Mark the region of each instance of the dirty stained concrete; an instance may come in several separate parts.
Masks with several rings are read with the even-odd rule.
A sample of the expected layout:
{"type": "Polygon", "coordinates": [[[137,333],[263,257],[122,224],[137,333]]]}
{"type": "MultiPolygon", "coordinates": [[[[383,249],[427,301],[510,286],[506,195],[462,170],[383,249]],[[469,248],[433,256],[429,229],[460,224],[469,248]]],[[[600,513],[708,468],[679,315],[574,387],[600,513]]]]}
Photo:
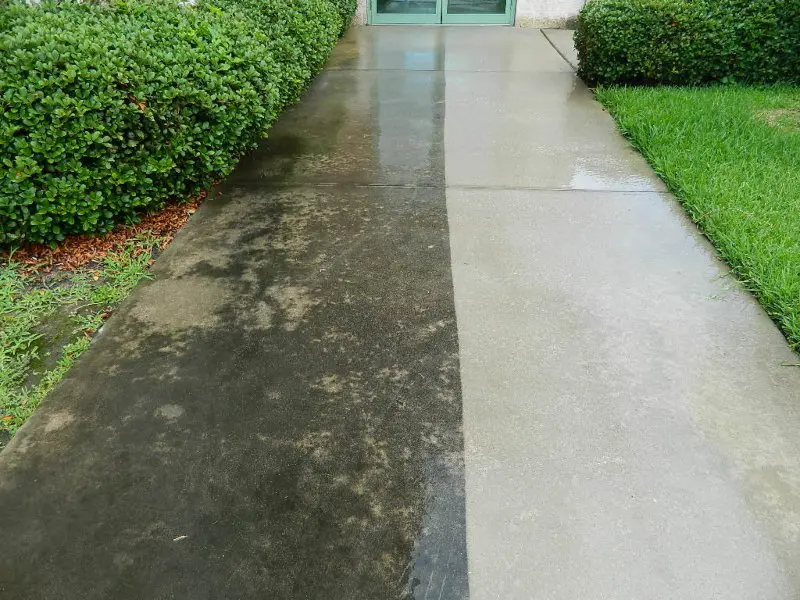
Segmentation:
{"type": "Polygon", "coordinates": [[[261,147],[249,156],[156,263],[153,275],[111,319],[77,366],[0,456],[0,597],[35,599],[241,598],[591,600],[704,598],[794,600],[800,593],[800,371],[781,365],[798,361],[764,313],[733,279],[639,155],[628,146],[571,69],[567,34],[518,29],[457,27],[376,27],[351,29],[301,103],[285,112],[261,147]]]}
{"type": "Polygon", "coordinates": [[[442,153],[443,75],[339,71],[322,74],[302,103],[284,115],[263,147],[245,160],[215,198],[209,200],[154,266],[154,280],[143,284],[102,330],[91,349],[0,457],[0,527],[7,542],[0,550],[0,596],[31,599],[82,598],[319,598],[463,598],[467,597],[463,457],[457,336],[452,291],[442,153]],[[390,145],[395,158],[382,161],[375,146],[390,145]]]}

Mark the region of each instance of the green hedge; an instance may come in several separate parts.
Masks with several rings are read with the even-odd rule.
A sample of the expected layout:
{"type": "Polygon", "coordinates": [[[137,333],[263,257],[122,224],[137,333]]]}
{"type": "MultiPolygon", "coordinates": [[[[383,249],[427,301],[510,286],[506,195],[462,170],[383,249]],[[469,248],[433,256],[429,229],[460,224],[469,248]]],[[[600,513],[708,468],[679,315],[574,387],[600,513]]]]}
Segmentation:
{"type": "Polygon", "coordinates": [[[193,194],[229,172],[241,154],[263,137],[283,107],[294,101],[324,63],[343,28],[342,8],[329,0],[200,0],[196,6],[184,6],[173,0],[142,0],[105,3],[49,2],[33,6],[18,4],[0,6],[0,245],[56,241],[72,233],[102,232],[168,200],[193,194]]]}
{"type": "Polygon", "coordinates": [[[800,0],[589,0],[579,15],[575,41],[579,57],[579,73],[590,85],[615,83],[696,85],[719,81],[735,81],[753,83],[800,82],[800,0]]]}
{"type": "Polygon", "coordinates": [[[351,23],[355,14],[357,7],[357,0],[330,0],[337,9],[340,15],[342,21],[340,35],[343,35],[351,23]]]}

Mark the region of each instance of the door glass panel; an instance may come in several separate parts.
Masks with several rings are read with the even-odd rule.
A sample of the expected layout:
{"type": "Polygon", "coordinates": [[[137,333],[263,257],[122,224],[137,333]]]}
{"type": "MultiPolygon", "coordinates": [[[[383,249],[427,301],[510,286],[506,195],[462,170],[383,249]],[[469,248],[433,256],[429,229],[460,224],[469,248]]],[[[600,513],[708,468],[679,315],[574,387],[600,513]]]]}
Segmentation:
{"type": "Polygon", "coordinates": [[[447,14],[501,14],[505,13],[507,0],[447,0],[447,14]]]}
{"type": "Polygon", "coordinates": [[[417,14],[434,15],[437,11],[437,4],[436,0],[377,0],[377,12],[381,14],[417,14]]]}

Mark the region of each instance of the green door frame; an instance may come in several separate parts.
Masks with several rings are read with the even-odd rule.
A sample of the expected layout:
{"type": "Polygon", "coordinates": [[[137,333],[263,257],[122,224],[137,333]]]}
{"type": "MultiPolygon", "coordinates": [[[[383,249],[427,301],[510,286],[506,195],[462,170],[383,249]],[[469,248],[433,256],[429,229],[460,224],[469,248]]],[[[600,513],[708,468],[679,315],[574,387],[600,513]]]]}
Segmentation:
{"type": "Polygon", "coordinates": [[[447,0],[436,0],[436,12],[432,14],[400,14],[378,13],[377,8],[377,0],[369,0],[368,24],[380,25],[389,24],[413,24],[476,25],[514,25],[514,20],[516,0],[506,0],[506,9],[504,14],[447,14],[447,0]]]}

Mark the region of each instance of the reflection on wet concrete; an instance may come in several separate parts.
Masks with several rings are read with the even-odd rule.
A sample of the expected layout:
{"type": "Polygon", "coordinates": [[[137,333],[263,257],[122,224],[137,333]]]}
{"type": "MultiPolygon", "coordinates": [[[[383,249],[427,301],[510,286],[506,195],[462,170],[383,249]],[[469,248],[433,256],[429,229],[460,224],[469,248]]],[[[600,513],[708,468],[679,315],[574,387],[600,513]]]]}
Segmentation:
{"type": "Polygon", "coordinates": [[[440,72],[331,71],[323,74],[300,103],[287,111],[269,137],[232,177],[232,182],[268,183],[273,185],[316,184],[441,186],[443,182],[443,159],[444,79],[440,72]]]}
{"type": "MultiPolygon", "coordinates": [[[[458,72],[446,74],[446,91],[445,160],[447,185],[453,187],[530,188],[539,189],[581,189],[619,191],[663,191],[664,186],[641,157],[616,131],[613,123],[564,62],[566,71],[542,71],[536,74],[511,72],[458,72]]],[[[542,50],[557,56],[541,36],[542,50]]]]}
{"type": "Polygon", "coordinates": [[[412,559],[409,563],[410,573],[407,586],[415,600],[431,598],[446,600],[460,600],[468,598],[468,581],[463,571],[467,561],[464,529],[461,523],[465,521],[464,506],[464,464],[463,453],[439,456],[425,464],[425,496],[422,534],[415,545],[412,559]]]}

